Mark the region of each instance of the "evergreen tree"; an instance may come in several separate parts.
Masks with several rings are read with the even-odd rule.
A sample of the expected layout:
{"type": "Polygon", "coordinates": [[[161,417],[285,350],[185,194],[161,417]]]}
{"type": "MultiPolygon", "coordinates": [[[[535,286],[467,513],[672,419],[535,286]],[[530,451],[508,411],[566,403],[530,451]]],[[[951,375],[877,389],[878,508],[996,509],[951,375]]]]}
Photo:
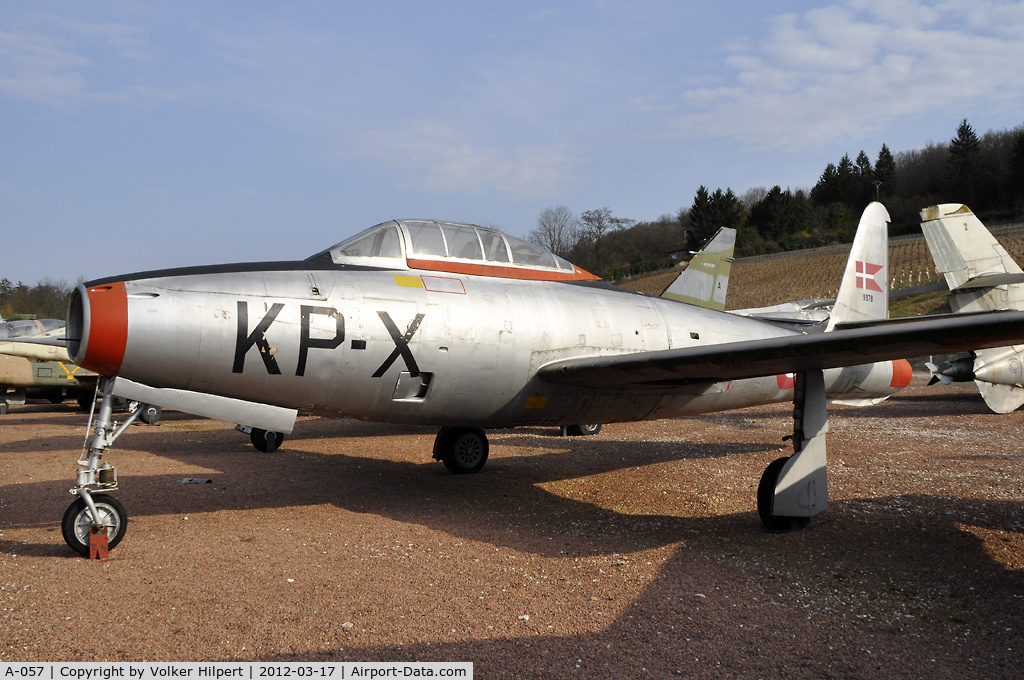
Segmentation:
{"type": "Polygon", "coordinates": [[[895,197],[897,193],[897,177],[896,164],[893,156],[887,146],[883,144],[878,154],[874,170],[874,182],[878,182],[876,194],[879,200],[889,197],[895,197]]]}
{"type": "Polygon", "coordinates": [[[840,188],[838,170],[834,163],[829,163],[822,174],[814,188],[811,191],[811,198],[814,204],[821,206],[826,206],[832,203],[840,200],[840,188]]]}
{"type": "Polygon", "coordinates": [[[764,198],[751,208],[748,222],[767,240],[782,242],[800,230],[803,214],[800,203],[789,190],[783,191],[780,186],[776,185],[766,194],[764,198]]]}
{"type": "Polygon", "coordinates": [[[742,204],[731,188],[723,192],[719,187],[713,194],[709,194],[707,188],[702,185],[698,190],[689,214],[690,220],[690,233],[688,239],[688,243],[691,248],[696,248],[701,246],[708,240],[723,226],[738,229],[744,224],[745,212],[742,204]]]}
{"type": "Polygon", "coordinates": [[[837,168],[837,172],[839,197],[838,201],[850,206],[858,202],[858,198],[859,182],[857,172],[853,163],[848,154],[844,154],[837,168]]]}
{"type": "Polygon", "coordinates": [[[855,162],[855,187],[853,191],[853,207],[857,207],[864,206],[875,198],[874,184],[873,183],[875,174],[869,158],[865,152],[861,150],[858,155],[855,162]]]}
{"type": "Polygon", "coordinates": [[[1017,131],[1012,148],[1007,175],[1008,193],[1016,208],[1024,210],[1024,127],[1017,131]]]}
{"type": "Polygon", "coordinates": [[[697,191],[689,212],[690,229],[687,239],[688,247],[697,248],[711,238],[721,225],[717,224],[712,205],[711,197],[706,187],[702,184],[697,191]]]}
{"type": "Polygon", "coordinates": [[[949,152],[948,167],[949,171],[950,189],[955,195],[953,198],[970,206],[975,196],[975,184],[979,169],[978,159],[980,150],[980,142],[978,136],[965,118],[958,127],[956,136],[951,141],[948,148],[949,152]]]}

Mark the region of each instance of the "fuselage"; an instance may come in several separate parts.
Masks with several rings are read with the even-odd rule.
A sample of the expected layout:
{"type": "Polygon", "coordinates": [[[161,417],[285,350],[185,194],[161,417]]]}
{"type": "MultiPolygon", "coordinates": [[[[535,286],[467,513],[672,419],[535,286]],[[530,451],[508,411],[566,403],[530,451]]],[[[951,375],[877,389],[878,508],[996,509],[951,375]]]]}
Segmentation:
{"type": "MultiPolygon", "coordinates": [[[[539,367],[560,359],[652,351],[798,334],[765,322],[626,291],[601,282],[527,280],[412,268],[396,269],[300,263],[157,272],[79,286],[69,317],[70,348],[77,363],[105,375],[116,374],[151,386],[184,389],[332,415],[393,422],[491,427],[630,421],[701,413],[793,399],[792,378],[777,376],[641,390],[579,388],[538,379],[539,367]]],[[[858,400],[882,398],[909,382],[909,371],[898,361],[826,371],[826,389],[831,398],[858,400]]]]}

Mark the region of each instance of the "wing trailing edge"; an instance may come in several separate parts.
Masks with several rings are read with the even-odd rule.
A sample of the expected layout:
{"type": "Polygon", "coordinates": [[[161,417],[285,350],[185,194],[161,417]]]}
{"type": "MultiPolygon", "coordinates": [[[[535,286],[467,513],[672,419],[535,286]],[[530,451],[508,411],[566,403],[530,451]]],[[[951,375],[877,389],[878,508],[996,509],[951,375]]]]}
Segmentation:
{"type": "Polygon", "coordinates": [[[596,388],[668,388],[694,383],[715,382],[856,365],[903,358],[1010,345],[1024,342],[1024,311],[1006,311],[916,319],[806,335],[796,335],[695,347],[605,356],[584,357],[555,361],[541,367],[537,376],[546,381],[596,388]]]}

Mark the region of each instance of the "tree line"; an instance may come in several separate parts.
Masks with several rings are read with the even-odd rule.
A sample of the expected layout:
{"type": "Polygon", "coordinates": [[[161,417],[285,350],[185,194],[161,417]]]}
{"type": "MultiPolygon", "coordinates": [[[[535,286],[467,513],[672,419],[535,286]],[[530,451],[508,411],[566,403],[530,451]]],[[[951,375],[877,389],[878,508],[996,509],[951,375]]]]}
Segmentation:
{"type": "Polygon", "coordinates": [[[0,280],[0,316],[7,320],[19,318],[47,318],[64,319],[74,288],[65,280],[57,280],[49,278],[41,279],[35,286],[29,286],[21,282],[13,283],[6,277],[0,280]]]}
{"type": "Polygon", "coordinates": [[[967,204],[984,222],[1004,222],[1024,215],[1024,126],[978,135],[964,118],[949,143],[929,143],[922,149],[892,153],[884,143],[873,161],[863,149],[852,160],[847,153],[836,163],[828,164],[811,190],[754,187],[737,196],[732,189],[699,187],[690,205],[653,221],[641,222],[612,215],[611,208],[590,209],[577,216],[564,204],[543,210],[528,238],[583,267],[612,280],[669,265],[667,253],[674,250],[698,250],[720,227],[727,226],[738,230],[736,252],[738,257],[851,242],[862,210],[871,201],[880,200],[891,214],[891,234],[910,233],[919,227],[919,210],[930,205],[955,202],[967,204]]]}

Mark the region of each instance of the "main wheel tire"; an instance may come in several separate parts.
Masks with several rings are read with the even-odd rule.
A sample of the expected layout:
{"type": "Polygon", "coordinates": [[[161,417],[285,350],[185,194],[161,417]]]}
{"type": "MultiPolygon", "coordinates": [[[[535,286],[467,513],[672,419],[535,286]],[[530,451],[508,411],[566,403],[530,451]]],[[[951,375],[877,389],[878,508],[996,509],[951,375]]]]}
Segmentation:
{"type": "Polygon", "coordinates": [[[565,435],[563,436],[591,436],[596,435],[601,432],[602,424],[581,424],[579,425],[572,425],[564,427],[565,435]]]}
{"type": "Polygon", "coordinates": [[[794,518],[778,516],[771,513],[774,494],[777,482],[782,470],[789,458],[784,457],[775,460],[767,466],[760,480],[757,491],[757,508],[759,516],[766,529],[773,532],[787,532],[793,529],[794,518]]]}
{"type": "Polygon", "coordinates": [[[256,449],[265,453],[272,453],[279,449],[284,440],[284,434],[279,432],[269,431],[257,428],[253,428],[250,434],[251,442],[256,449]]]}
{"type": "MultiPolygon", "coordinates": [[[[89,555],[89,538],[92,521],[83,498],[78,497],[65,511],[62,521],[62,534],[65,541],[74,551],[84,556],[89,555]]],[[[108,550],[117,546],[123,537],[127,527],[128,517],[123,505],[114,497],[104,494],[98,494],[91,496],[101,520],[107,524],[108,550]]]]}
{"type": "Polygon", "coordinates": [[[455,428],[444,427],[438,434],[435,440],[434,457],[441,460],[447,469],[454,474],[466,474],[479,472],[484,466],[489,454],[489,445],[484,430],[477,428],[455,428]]]}
{"type": "Polygon", "coordinates": [[[159,406],[147,404],[142,404],[138,406],[142,410],[139,417],[141,421],[148,425],[154,425],[158,422],[162,415],[162,410],[159,406]]]}

